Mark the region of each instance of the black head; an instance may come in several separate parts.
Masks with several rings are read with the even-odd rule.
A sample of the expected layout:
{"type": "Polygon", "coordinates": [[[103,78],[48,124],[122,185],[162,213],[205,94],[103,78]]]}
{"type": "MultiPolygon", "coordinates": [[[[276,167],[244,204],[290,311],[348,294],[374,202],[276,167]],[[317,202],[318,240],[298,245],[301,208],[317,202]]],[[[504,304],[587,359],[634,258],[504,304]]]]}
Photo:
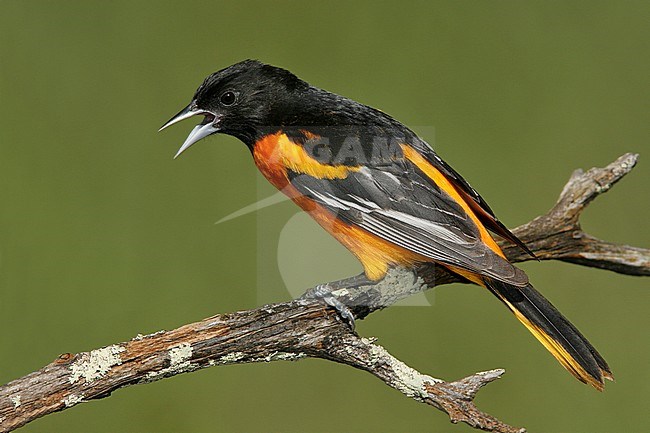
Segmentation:
{"type": "Polygon", "coordinates": [[[177,153],[176,156],[204,137],[216,133],[224,133],[237,137],[250,146],[271,125],[279,125],[276,113],[285,112],[284,108],[292,101],[296,99],[296,93],[304,93],[310,86],[289,71],[252,60],[245,60],[214,73],[207,77],[197,90],[190,104],[165,124],[161,130],[175,123],[196,115],[205,116],[203,121],[195,127],[177,153]]]}

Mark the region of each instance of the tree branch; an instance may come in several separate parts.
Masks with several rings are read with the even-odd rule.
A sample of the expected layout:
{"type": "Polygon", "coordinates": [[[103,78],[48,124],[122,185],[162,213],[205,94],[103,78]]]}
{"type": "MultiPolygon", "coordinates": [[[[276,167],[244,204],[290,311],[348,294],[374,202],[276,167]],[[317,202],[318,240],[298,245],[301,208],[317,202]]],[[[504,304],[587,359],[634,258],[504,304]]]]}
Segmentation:
{"type": "MultiPolygon", "coordinates": [[[[106,397],[113,391],[126,386],[145,383],[210,366],[282,360],[296,360],[306,357],[327,359],[367,371],[406,396],[446,412],[453,422],[464,422],[475,428],[495,432],[518,432],[524,430],[507,425],[477,409],[472,401],[479,389],[502,375],[504,370],[482,372],[454,382],[446,382],[418,372],[394,357],[370,339],[360,337],[342,322],[333,310],[313,300],[297,300],[291,302],[269,305],[251,310],[219,315],[169,331],[162,331],[88,352],[64,354],[40,370],[0,387],[0,432],[9,432],[39,417],[74,406],[79,403],[106,397]]],[[[513,230],[541,260],[556,259],[631,275],[650,275],[650,250],[613,244],[585,234],[579,226],[579,215],[596,196],[606,191],[634,167],[638,155],[626,154],[606,167],[574,172],[555,206],[546,214],[513,230]]],[[[414,270],[394,268],[381,283],[363,287],[337,287],[335,295],[361,318],[410,294],[438,285],[461,281],[441,267],[423,265],[414,270]]],[[[501,243],[509,260],[517,262],[532,259],[515,247],[501,243]]]]}

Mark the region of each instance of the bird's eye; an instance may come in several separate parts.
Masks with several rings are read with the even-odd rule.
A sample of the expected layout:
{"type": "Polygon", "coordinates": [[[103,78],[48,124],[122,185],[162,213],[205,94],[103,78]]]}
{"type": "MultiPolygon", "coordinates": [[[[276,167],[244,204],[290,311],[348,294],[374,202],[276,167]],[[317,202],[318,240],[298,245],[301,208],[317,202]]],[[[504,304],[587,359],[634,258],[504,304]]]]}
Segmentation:
{"type": "Polygon", "coordinates": [[[232,91],[226,91],[220,96],[220,100],[221,104],[225,106],[229,106],[233,105],[236,101],[237,99],[237,95],[232,91]]]}

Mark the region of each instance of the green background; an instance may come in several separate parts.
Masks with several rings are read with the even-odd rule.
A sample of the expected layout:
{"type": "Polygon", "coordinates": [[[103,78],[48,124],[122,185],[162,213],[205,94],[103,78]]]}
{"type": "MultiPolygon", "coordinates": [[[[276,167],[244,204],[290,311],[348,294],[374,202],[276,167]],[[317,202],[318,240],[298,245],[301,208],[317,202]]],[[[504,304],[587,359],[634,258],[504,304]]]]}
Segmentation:
{"type": "MultiPolygon", "coordinates": [[[[551,207],[573,168],[603,166],[628,150],[643,154],[634,173],[588,208],[582,220],[587,232],[609,240],[648,247],[649,134],[649,2],[620,1],[523,2],[517,1],[382,2],[56,1],[0,0],[0,382],[4,383],[41,367],[62,353],[84,351],[224,312],[290,299],[283,282],[312,284],[349,275],[360,266],[314,226],[296,222],[294,205],[286,202],[218,225],[215,221],[273,192],[257,172],[244,145],[227,136],[210,137],[173,162],[172,157],[192,125],[189,121],[158,135],[156,128],[185,105],[205,75],[247,57],[288,68],[313,84],[382,109],[421,132],[478,189],[508,226],[522,224],[551,207]],[[297,250],[328,260],[305,260],[305,273],[281,275],[279,263],[290,259],[291,242],[297,250]]],[[[608,360],[617,379],[601,394],[575,380],[488,294],[472,286],[446,286],[426,295],[431,307],[393,307],[357,324],[360,335],[377,337],[389,351],[417,369],[449,380],[487,369],[506,367],[506,377],[479,393],[479,406],[507,422],[538,432],[649,431],[647,396],[650,392],[648,329],[650,325],[648,280],[560,263],[525,263],[532,281],[581,329],[608,360]]],[[[470,431],[469,427],[450,425],[445,415],[408,399],[366,373],[319,359],[298,362],[218,367],[116,392],[109,398],[46,417],[21,430],[27,432],[191,432],[470,431]]]]}

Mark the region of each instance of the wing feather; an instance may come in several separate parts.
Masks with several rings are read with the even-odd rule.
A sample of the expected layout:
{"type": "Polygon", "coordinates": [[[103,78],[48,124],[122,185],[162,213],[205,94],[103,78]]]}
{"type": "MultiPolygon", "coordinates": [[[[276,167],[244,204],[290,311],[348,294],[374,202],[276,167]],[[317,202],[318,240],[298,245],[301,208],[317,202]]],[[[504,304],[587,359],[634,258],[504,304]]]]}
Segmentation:
{"type": "Polygon", "coordinates": [[[479,230],[460,205],[408,161],[402,161],[399,165],[376,168],[365,167],[341,179],[320,179],[306,174],[289,172],[290,182],[300,193],[323,206],[345,223],[358,226],[368,232],[393,244],[439,263],[446,264],[519,286],[527,284],[528,280],[524,273],[491,250],[481,240],[479,230]]]}
{"type": "Polygon", "coordinates": [[[459,193],[466,198],[467,202],[480,220],[487,228],[503,238],[508,240],[519,247],[533,258],[537,258],[533,252],[498,219],[487,203],[480,195],[460,174],[441,158],[434,151],[426,142],[419,140],[414,140],[412,146],[421,155],[430,163],[439,170],[456,185],[459,193]]]}

